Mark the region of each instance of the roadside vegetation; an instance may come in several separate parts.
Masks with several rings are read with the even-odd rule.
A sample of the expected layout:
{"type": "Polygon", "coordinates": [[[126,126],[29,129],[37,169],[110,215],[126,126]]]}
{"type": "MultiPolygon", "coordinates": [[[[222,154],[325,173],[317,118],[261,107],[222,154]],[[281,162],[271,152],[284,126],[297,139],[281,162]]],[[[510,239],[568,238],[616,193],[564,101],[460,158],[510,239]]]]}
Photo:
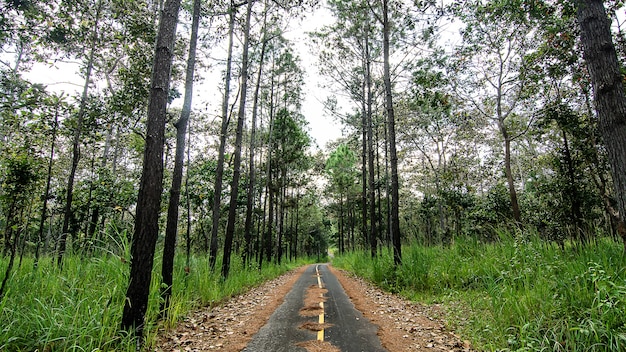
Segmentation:
{"type": "MultiPolygon", "coordinates": [[[[25,256],[21,264],[13,271],[8,292],[0,305],[0,351],[95,351],[99,350],[136,351],[137,340],[121,330],[119,324],[122,314],[125,291],[128,281],[129,254],[128,245],[122,244],[118,252],[105,253],[87,258],[76,255],[67,256],[62,270],[53,262],[52,257],[41,260],[37,269],[33,270],[33,259],[25,256]]],[[[245,269],[237,256],[232,259],[233,271],[227,280],[223,280],[219,271],[210,271],[207,255],[192,255],[188,270],[185,256],[176,256],[174,268],[175,279],[169,312],[165,320],[158,321],[160,301],[159,280],[153,280],[150,290],[149,304],[144,332],[145,348],[151,348],[159,328],[168,328],[180,321],[189,312],[202,306],[217,304],[250,288],[306,263],[306,259],[295,261],[285,261],[280,265],[266,263],[260,271],[256,266],[245,269]]],[[[161,262],[157,259],[153,276],[157,279],[161,262]]],[[[6,259],[0,259],[0,265],[6,265],[6,259]]]]}
{"type": "Polygon", "coordinates": [[[555,244],[544,241],[533,235],[515,236],[503,231],[498,240],[491,243],[482,243],[470,238],[459,238],[450,245],[426,246],[414,244],[403,247],[403,263],[394,269],[392,251],[383,249],[378,257],[373,258],[366,251],[346,253],[333,259],[334,266],[350,271],[389,291],[398,293],[412,300],[429,304],[441,303],[451,326],[463,337],[471,340],[477,350],[519,351],[616,351],[626,349],[626,259],[622,245],[604,237],[585,247],[569,243],[562,249],[555,244]]]}

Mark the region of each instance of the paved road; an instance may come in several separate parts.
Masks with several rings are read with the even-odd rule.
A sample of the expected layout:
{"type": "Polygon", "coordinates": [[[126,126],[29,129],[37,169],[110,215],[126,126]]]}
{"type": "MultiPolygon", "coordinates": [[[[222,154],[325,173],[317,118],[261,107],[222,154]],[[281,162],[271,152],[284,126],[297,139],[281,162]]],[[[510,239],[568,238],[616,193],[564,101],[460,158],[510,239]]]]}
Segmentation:
{"type": "Polygon", "coordinates": [[[380,352],[384,351],[376,334],[376,327],[372,324],[358,311],[354,307],[336,278],[328,269],[325,264],[310,265],[297,281],[291,290],[285,297],[283,304],[273,313],[268,322],[252,339],[244,351],[249,352],[306,352],[304,348],[296,346],[297,343],[309,340],[322,339],[337,347],[343,352],[380,352]],[[313,285],[320,285],[329,291],[325,295],[327,300],[323,304],[324,310],[322,316],[308,317],[300,316],[299,311],[303,308],[306,291],[313,285]],[[333,325],[320,333],[300,328],[306,322],[318,323],[323,322],[333,325]]]}

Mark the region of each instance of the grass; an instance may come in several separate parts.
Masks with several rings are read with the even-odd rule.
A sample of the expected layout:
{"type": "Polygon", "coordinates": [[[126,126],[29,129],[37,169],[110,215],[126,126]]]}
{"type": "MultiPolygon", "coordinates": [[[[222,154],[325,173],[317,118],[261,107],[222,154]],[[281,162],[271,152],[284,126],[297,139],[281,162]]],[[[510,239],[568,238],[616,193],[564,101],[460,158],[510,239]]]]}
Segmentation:
{"type": "MultiPolygon", "coordinates": [[[[135,351],[138,342],[119,329],[125,293],[128,283],[129,263],[118,256],[111,253],[88,258],[66,256],[62,272],[53,263],[52,258],[46,258],[40,262],[37,270],[33,270],[33,259],[25,258],[20,268],[15,268],[9,283],[9,290],[0,305],[0,351],[95,351],[102,350],[135,351]]],[[[214,274],[208,268],[208,259],[204,256],[193,256],[190,273],[186,276],[184,258],[180,256],[175,259],[174,288],[170,314],[166,321],[159,322],[162,326],[171,327],[190,311],[200,306],[215,304],[305,263],[304,261],[288,263],[279,266],[265,264],[262,271],[242,268],[241,260],[233,255],[231,274],[227,281],[221,279],[219,266],[214,274]]],[[[157,318],[160,300],[158,287],[160,280],[161,254],[157,254],[145,330],[146,348],[153,347],[157,331],[157,318]]],[[[0,258],[0,268],[6,267],[7,259],[0,258]]]]}
{"type": "Polygon", "coordinates": [[[626,258],[621,244],[605,238],[585,248],[569,246],[562,250],[537,238],[519,239],[503,235],[502,241],[492,244],[483,244],[471,239],[461,239],[449,246],[426,247],[415,245],[403,247],[403,264],[394,269],[392,255],[387,249],[378,257],[373,259],[365,252],[347,254],[333,259],[334,265],[351,271],[390,291],[398,293],[410,299],[430,303],[443,303],[448,311],[451,325],[479,349],[505,351],[607,351],[626,350],[626,258]]]}

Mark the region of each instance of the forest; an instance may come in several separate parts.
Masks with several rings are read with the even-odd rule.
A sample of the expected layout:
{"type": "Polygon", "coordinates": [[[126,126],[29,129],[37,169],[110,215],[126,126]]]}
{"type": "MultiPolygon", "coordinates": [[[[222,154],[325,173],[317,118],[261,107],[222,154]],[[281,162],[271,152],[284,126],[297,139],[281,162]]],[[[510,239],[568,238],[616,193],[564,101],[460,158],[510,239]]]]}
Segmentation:
{"type": "Polygon", "coordinates": [[[444,305],[450,323],[480,350],[602,351],[626,349],[626,98],[624,83],[626,53],[626,6],[621,0],[414,0],[0,0],[0,351],[150,350],[160,329],[171,327],[193,308],[215,304],[303,264],[329,261],[394,293],[419,301],[444,305]],[[312,123],[327,117],[338,123],[342,135],[320,147],[312,123]],[[295,41],[292,33],[316,22],[320,24],[295,41]],[[325,96],[316,110],[308,104],[312,96],[325,96]],[[41,79],[53,74],[54,82],[41,79]]]}

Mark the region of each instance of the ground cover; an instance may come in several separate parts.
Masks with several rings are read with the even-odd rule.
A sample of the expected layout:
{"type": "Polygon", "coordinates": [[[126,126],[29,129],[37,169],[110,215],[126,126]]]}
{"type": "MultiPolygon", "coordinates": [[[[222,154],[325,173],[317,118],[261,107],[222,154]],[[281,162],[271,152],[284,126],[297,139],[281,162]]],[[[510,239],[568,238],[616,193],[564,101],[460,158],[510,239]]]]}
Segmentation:
{"type": "Polygon", "coordinates": [[[377,258],[372,259],[367,252],[351,253],[333,258],[334,265],[352,272],[387,290],[424,303],[440,303],[447,313],[448,324],[461,335],[472,340],[472,345],[479,350],[574,351],[605,351],[626,350],[626,258],[621,244],[608,239],[600,239],[586,247],[567,245],[563,249],[534,237],[515,237],[502,234],[498,242],[487,244],[471,239],[457,239],[452,245],[428,247],[413,245],[403,247],[403,265],[394,269],[392,255],[387,249],[377,258]]]}
{"type": "MultiPolygon", "coordinates": [[[[65,257],[62,271],[53,262],[53,258],[45,258],[39,262],[38,269],[33,269],[33,259],[25,257],[20,266],[15,268],[9,282],[9,290],[0,304],[0,351],[87,351],[102,350],[135,351],[137,342],[119,330],[124,297],[128,282],[129,264],[127,257],[110,253],[87,258],[74,255],[65,257]]],[[[164,320],[157,323],[159,305],[160,259],[155,260],[155,267],[147,316],[146,337],[146,346],[153,345],[160,330],[176,325],[186,314],[201,307],[214,305],[301,265],[306,262],[264,265],[263,270],[253,269],[243,269],[240,259],[233,257],[233,268],[227,281],[222,280],[218,269],[214,274],[209,270],[208,259],[204,256],[192,256],[189,271],[182,255],[175,260],[175,281],[170,315],[164,320]]],[[[5,268],[7,259],[0,258],[0,268],[5,268]]]]}

